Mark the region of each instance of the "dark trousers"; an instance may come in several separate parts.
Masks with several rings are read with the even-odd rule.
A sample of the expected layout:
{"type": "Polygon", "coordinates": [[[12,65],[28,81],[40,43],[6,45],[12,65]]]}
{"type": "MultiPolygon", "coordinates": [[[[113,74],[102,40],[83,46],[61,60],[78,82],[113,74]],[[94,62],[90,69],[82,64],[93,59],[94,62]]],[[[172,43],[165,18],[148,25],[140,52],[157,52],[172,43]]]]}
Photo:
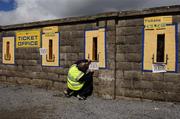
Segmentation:
{"type": "Polygon", "coordinates": [[[68,89],[68,92],[73,92],[71,91],[75,92],[72,94],[75,95],[75,96],[79,94],[81,96],[85,96],[86,97],[91,95],[93,91],[93,72],[89,72],[91,73],[86,74],[85,82],[84,86],[80,89],[81,90],[75,91],[68,89]]]}

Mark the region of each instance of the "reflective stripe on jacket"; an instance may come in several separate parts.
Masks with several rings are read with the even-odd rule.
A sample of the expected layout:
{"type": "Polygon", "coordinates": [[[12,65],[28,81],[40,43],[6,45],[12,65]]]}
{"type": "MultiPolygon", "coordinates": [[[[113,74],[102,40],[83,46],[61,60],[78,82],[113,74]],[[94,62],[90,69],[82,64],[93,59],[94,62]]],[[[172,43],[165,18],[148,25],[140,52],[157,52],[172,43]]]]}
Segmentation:
{"type": "Polygon", "coordinates": [[[68,73],[67,82],[68,88],[72,89],[70,90],[75,90],[75,91],[79,90],[83,87],[84,83],[85,82],[79,82],[79,79],[85,74],[83,72],[78,69],[76,64],[75,64],[71,66],[68,73]]]}

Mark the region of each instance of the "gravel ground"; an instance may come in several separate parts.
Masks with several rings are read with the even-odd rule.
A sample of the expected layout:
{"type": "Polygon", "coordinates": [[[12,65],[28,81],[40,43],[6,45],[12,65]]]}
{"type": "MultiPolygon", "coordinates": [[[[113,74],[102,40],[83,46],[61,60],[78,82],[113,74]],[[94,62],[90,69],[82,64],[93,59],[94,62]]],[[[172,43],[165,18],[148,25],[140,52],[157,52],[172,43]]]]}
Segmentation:
{"type": "Polygon", "coordinates": [[[86,101],[79,100],[75,97],[67,98],[63,96],[60,92],[56,91],[51,91],[43,89],[36,88],[31,86],[15,86],[4,84],[0,84],[0,119],[180,119],[180,104],[178,103],[163,102],[145,101],[121,100],[104,100],[100,98],[93,96],[89,97],[86,101]]]}

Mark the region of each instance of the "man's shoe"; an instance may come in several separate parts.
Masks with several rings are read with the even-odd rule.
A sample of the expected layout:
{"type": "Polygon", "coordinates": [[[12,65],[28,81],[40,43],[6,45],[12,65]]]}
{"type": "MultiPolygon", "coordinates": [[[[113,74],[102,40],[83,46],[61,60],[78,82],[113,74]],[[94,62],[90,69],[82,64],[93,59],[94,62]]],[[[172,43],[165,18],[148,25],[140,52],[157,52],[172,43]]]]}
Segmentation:
{"type": "Polygon", "coordinates": [[[74,93],[74,91],[72,91],[64,90],[63,92],[66,97],[71,97],[74,93]]]}
{"type": "Polygon", "coordinates": [[[84,96],[77,95],[77,98],[80,100],[86,100],[86,97],[84,96]]]}
{"type": "Polygon", "coordinates": [[[64,90],[63,92],[66,97],[70,97],[70,96],[67,90],[64,90]]]}

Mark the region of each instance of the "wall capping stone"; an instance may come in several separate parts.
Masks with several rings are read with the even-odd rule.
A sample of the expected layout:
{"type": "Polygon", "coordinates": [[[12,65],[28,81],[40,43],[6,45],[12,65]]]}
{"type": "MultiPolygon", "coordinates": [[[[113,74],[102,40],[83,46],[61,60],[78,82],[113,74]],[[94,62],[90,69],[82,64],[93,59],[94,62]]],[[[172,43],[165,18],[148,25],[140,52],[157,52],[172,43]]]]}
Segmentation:
{"type": "Polygon", "coordinates": [[[178,15],[180,10],[180,5],[175,5],[173,6],[165,6],[161,7],[149,8],[141,10],[135,10],[123,11],[109,12],[105,13],[101,13],[94,15],[89,16],[71,17],[59,19],[51,20],[39,21],[27,23],[17,24],[10,25],[0,26],[0,31],[4,30],[22,29],[34,27],[40,27],[52,25],[61,25],[72,24],[83,23],[81,22],[87,23],[101,20],[116,19],[125,19],[132,18],[132,17],[136,18],[148,16],[154,15],[152,16],[159,15],[168,15],[173,14],[178,15]]]}

